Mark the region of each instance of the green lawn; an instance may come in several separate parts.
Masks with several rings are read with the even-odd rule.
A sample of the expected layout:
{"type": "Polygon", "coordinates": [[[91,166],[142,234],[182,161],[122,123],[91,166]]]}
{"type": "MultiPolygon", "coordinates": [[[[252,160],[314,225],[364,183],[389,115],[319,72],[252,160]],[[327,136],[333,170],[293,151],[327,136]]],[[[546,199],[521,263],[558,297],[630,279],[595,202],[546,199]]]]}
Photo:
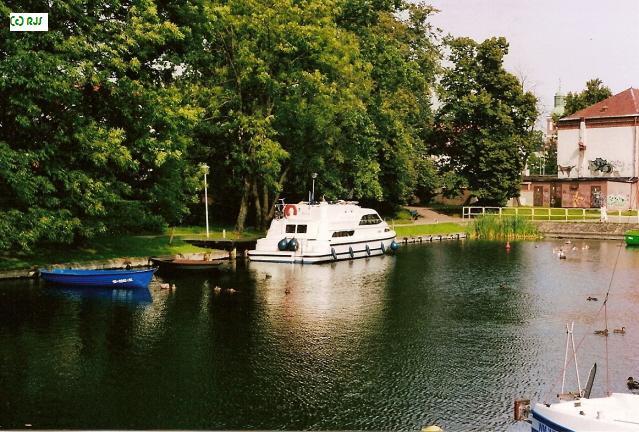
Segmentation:
{"type": "Polygon", "coordinates": [[[464,225],[449,222],[447,223],[428,224],[420,225],[400,226],[394,227],[398,238],[437,234],[443,234],[464,233],[466,229],[464,225]]]}
{"type": "MultiPolygon", "coordinates": [[[[175,255],[181,253],[189,253],[206,252],[207,250],[193,246],[183,241],[184,238],[205,238],[205,227],[176,227],[173,233],[173,239],[171,240],[171,228],[161,235],[149,235],[141,236],[127,235],[111,236],[92,240],[85,245],[76,247],[68,246],[61,246],[47,249],[41,248],[31,255],[17,254],[10,254],[0,255],[0,270],[13,270],[29,268],[52,264],[87,261],[128,257],[145,257],[165,255],[175,255]]],[[[258,237],[261,233],[252,229],[241,236],[229,229],[226,233],[226,238],[233,239],[258,237]]],[[[222,227],[210,228],[209,235],[211,239],[222,238],[222,227]]]]}

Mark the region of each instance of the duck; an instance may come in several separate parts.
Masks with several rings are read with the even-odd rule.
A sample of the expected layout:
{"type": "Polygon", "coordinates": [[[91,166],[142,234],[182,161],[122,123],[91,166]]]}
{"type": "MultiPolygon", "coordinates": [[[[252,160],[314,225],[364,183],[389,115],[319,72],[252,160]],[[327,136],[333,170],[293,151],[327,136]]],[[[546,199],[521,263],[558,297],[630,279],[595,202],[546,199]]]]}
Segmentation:
{"type": "Polygon", "coordinates": [[[622,328],[615,328],[613,331],[613,333],[621,334],[625,334],[626,331],[624,326],[620,327],[622,328]]]}
{"type": "Polygon", "coordinates": [[[216,285],[213,289],[214,292],[216,293],[220,293],[222,289],[221,287],[216,285]]]}
{"type": "Polygon", "coordinates": [[[502,289],[507,289],[508,287],[506,283],[502,282],[499,284],[499,288],[502,289]]]}
{"type": "Polygon", "coordinates": [[[272,275],[267,273],[265,276],[265,279],[269,279],[272,278],[272,275]]]}
{"type": "Polygon", "coordinates": [[[160,283],[160,288],[163,289],[171,289],[171,285],[168,283],[160,283]]]}
{"type": "Polygon", "coordinates": [[[228,288],[227,291],[228,293],[233,294],[237,292],[237,290],[233,288],[228,288]]]}
{"type": "Polygon", "coordinates": [[[286,296],[287,295],[291,293],[291,291],[289,287],[286,287],[284,293],[285,291],[286,296]]]}
{"type": "Polygon", "coordinates": [[[573,251],[576,251],[577,249],[576,245],[575,247],[574,245],[572,248],[573,251]]]}
{"type": "Polygon", "coordinates": [[[627,382],[627,386],[629,390],[639,390],[639,382],[638,382],[632,378],[634,377],[628,377],[627,382]]]}
{"type": "Polygon", "coordinates": [[[571,244],[571,241],[570,240],[566,240],[565,243],[566,244],[571,244]]]}
{"type": "Polygon", "coordinates": [[[607,336],[609,332],[608,329],[603,329],[605,330],[596,330],[595,329],[594,334],[598,335],[602,335],[607,336]]]}
{"type": "Polygon", "coordinates": [[[582,246],[582,250],[587,250],[589,249],[589,245],[585,244],[582,246]]]}
{"type": "Polygon", "coordinates": [[[587,301],[598,301],[598,299],[599,298],[595,297],[588,296],[587,299],[587,301]]]}
{"type": "Polygon", "coordinates": [[[562,251],[564,250],[560,250],[558,254],[558,258],[561,259],[566,259],[566,256],[564,252],[562,251]]]}

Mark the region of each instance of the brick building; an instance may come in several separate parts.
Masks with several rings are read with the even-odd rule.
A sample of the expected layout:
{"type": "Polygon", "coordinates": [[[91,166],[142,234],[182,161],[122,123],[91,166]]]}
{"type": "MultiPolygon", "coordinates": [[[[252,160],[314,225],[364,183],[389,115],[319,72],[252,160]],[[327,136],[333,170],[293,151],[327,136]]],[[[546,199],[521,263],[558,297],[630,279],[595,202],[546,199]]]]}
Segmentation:
{"type": "Polygon", "coordinates": [[[638,196],[637,181],[639,177],[639,89],[630,88],[622,92],[573,114],[562,118],[556,123],[558,173],[557,177],[541,176],[525,176],[521,187],[520,204],[550,207],[581,208],[598,208],[605,204],[610,209],[621,210],[637,208],[638,196]]]}

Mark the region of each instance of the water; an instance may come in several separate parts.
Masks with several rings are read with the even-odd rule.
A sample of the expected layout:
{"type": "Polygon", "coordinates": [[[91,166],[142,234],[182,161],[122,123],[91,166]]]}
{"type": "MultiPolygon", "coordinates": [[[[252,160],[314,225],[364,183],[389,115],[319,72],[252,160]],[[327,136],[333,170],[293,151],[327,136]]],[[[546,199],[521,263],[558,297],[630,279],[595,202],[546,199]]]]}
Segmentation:
{"type": "MultiPolygon", "coordinates": [[[[565,342],[564,323],[574,320],[582,384],[594,360],[600,365],[592,395],[603,395],[608,380],[610,390],[624,391],[627,376],[639,376],[639,325],[638,306],[639,250],[620,248],[618,242],[515,242],[509,252],[499,243],[467,241],[404,247],[397,256],[315,266],[250,263],[247,268],[227,269],[213,275],[153,281],[148,291],[54,289],[29,280],[0,284],[0,428],[108,429],[229,429],[416,430],[435,422],[448,431],[516,431],[529,429],[511,420],[513,400],[518,397],[552,401],[560,389],[565,342]],[[604,327],[601,307],[617,260],[608,312],[609,328],[626,326],[626,335],[595,336],[592,330],[604,327]],[[559,260],[552,251],[560,246],[568,250],[566,260],[559,260]],[[611,359],[606,370],[605,342],[611,359]],[[587,296],[599,297],[599,302],[586,301],[587,296]]],[[[577,388],[573,364],[567,373],[569,390],[577,388]]]]}

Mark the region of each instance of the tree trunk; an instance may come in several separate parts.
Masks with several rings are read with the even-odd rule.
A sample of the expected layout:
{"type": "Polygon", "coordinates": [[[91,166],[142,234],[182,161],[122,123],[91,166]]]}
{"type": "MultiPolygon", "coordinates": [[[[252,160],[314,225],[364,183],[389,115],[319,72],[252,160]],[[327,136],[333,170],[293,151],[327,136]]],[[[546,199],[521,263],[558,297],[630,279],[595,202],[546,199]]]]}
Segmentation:
{"type": "MultiPolygon", "coordinates": [[[[279,197],[281,193],[277,192],[274,197],[272,203],[274,204],[269,207],[268,214],[266,221],[270,220],[274,217],[275,205],[279,199],[279,197]]],[[[282,174],[278,183],[279,183],[279,188],[277,189],[281,190],[283,186],[287,176],[290,167],[286,167],[282,174]]]]}
{"type": "Polygon", "coordinates": [[[241,233],[244,230],[248,211],[248,204],[249,196],[251,189],[251,183],[249,179],[245,177],[244,184],[242,190],[242,195],[240,203],[240,206],[236,222],[236,230],[241,233]]]}
{"type": "Polygon", "coordinates": [[[261,229],[265,229],[270,219],[269,217],[270,209],[274,207],[269,201],[269,193],[267,185],[264,184],[262,194],[263,201],[262,208],[262,213],[261,218],[262,224],[261,229]]]}
{"type": "Polygon", "coordinates": [[[254,181],[252,185],[252,194],[254,198],[254,202],[256,219],[255,222],[257,227],[260,229],[263,227],[263,214],[260,201],[260,197],[258,192],[258,188],[257,181],[254,181]]]}

